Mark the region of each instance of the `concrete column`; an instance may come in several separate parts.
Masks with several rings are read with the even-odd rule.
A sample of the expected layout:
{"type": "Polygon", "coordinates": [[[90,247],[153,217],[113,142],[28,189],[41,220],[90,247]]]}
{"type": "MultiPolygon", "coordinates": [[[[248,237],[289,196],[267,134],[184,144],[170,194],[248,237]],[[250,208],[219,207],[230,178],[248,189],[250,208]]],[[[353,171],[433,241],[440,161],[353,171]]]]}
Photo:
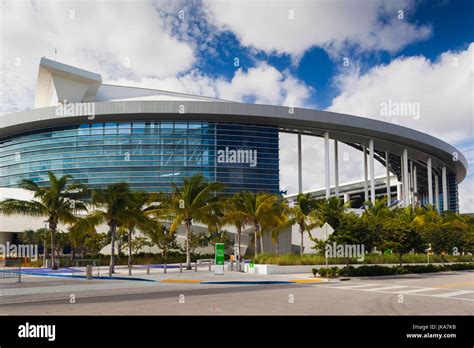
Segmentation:
{"type": "Polygon", "coordinates": [[[440,207],[439,187],[439,176],[437,175],[435,175],[435,205],[436,207],[438,212],[441,212],[440,207]]]}
{"type": "Polygon", "coordinates": [[[413,162],[409,161],[410,168],[409,171],[409,199],[410,203],[412,206],[413,207],[415,206],[413,190],[413,162]]]}
{"type": "Polygon", "coordinates": [[[350,194],[346,193],[344,195],[344,203],[347,203],[350,199],[350,194]]]}
{"type": "Polygon", "coordinates": [[[334,140],[334,152],[335,170],[335,196],[338,197],[339,195],[339,181],[338,174],[339,176],[338,165],[338,141],[336,140],[334,140]]]}
{"type": "Polygon", "coordinates": [[[374,142],[371,138],[371,140],[369,140],[370,162],[370,183],[371,189],[370,191],[371,201],[373,205],[375,202],[375,183],[374,156],[374,142]]]}
{"type": "Polygon", "coordinates": [[[390,206],[391,202],[391,191],[390,178],[389,159],[389,153],[387,152],[385,152],[386,174],[386,188],[387,202],[387,206],[390,206]]]}
{"type": "Polygon", "coordinates": [[[432,175],[432,169],[431,158],[428,158],[427,163],[427,170],[428,188],[428,203],[431,205],[433,205],[433,194],[432,175]]]}
{"type": "Polygon", "coordinates": [[[369,197],[368,196],[368,171],[367,160],[367,156],[366,154],[367,150],[365,145],[363,145],[363,149],[364,171],[364,205],[366,200],[367,201],[369,197]]]}
{"type": "Polygon", "coordinates": [[[397,190],[397,201],[400,201],[402,198],[402,184],[399,182],[398,181],[396,186],[397,190]]]}
{"type": "Polygon", "coordinates": [[[417,192],[418,194],[417,187],[417,168],[415,165],[413,168],[413,201],[414,205],[417,205],[418,203],[418,199],[417,192]]]}
{"type": "Polygon", "coordinates": [[[408,156],[407,149],[404,149],[403,152],[403,198],[404,202],[403,206],[405,207],[409,206],[409,185],[408,164],[408,156]]]}
{"type": "Polygon", "coordinates": [[[326,198],[327,200],[330,196],[330,169],[329,148],[329,133],[325,131],[324,135],[325,147],[325,180],[326,194],[326,198]]]}
{"type": "Polygon", "coordinates": [[[447,184],[447,180],[446,167],[442,167],[442,185],[443,203],[443,211],[449,210],[448,209],[448,199],[447,184]]]}
{"type": "Polygon", "coordinates": [[[298,193],[302,193],[302,146],[301,135],[302,134],[298,133],[298,193]]]}

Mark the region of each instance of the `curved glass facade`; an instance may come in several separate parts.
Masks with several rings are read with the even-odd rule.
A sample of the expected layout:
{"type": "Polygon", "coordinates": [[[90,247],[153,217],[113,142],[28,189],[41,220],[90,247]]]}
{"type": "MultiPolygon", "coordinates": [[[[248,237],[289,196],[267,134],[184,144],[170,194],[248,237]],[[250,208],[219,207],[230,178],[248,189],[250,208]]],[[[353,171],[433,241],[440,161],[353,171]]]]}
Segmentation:
{"type": "Polygon", "coordinates": [[[208,181],[219,181],[226,185],[226,192],[230,193],[242,190],[279,193],[279,135],[276,127],[208,122],[149,121],[139,122],[94,123],[45,129],[0,139],[0,187],[17,187],[20,179],[30,179],[40,184],[46,184],[48,171],[52,171],[58,175],[70,174],[77,181],[94,188],[100,188],[116,182],[128,182],[133,189],[157,192],[165,192],[171,189],[170,182],[181,183],[185,177],[201,172],[208,181]]]}

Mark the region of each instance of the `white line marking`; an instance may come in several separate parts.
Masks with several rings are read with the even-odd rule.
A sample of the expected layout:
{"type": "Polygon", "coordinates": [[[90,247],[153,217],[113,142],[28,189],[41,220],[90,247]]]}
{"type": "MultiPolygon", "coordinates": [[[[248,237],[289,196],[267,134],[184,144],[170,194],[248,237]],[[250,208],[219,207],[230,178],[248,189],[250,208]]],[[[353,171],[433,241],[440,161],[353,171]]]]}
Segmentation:
{"type": "Polygon", "coordinates": [[[422,292],[426,291],[441,290],[438,288],[419,288],[410,290],[405,290],[398,292],[401,294],[408,294],[422,292]]]}
{"type": "Polygon", "coordinates": [[[474,291],[464,290],[459,290],[461,291],[456,291],[440,294],[433,295],[431,296],[438,297],[450,297],[457,296],[461,295],[474,293],[474,291]]]}
{"type": "Polygon", "coordinates": [[[361,289],[359,290],[368,291],[384,291],[393,289],[402,288],[407,288],[407,286],[385,286],[383,287],[379,287],[368,289],[361,289]]]}
{"type": "Polygon", "coordinates": [[[361,284],[357,285],[352,285],[340,287],[342,289],[353,289],[365,287],[375,286],[378,284],[361,284]]]}

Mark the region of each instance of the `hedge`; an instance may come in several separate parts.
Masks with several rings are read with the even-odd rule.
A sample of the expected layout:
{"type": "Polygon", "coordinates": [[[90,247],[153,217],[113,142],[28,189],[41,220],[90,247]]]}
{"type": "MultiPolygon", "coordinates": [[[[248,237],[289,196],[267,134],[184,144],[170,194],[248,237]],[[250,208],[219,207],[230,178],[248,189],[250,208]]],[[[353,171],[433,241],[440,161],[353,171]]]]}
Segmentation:
{"type": "Polygon", "coordinates": [[[431,264],[425,265],[408,265],[392,267],[376,265],[364,265],[357,268],[352,266],[340,268],[336,267],[326,268],[320,268],[319,270],[315,268],[312,269],[313,275],[319,274],[322,277],[351,276],[355,277],[366,276],[376,276],[395,275],[415,273],[428,273],[448,271],[473,270],[474,268],[474,263],[457,263],[459,264],[445,265],[435,265],[431,264]]]}

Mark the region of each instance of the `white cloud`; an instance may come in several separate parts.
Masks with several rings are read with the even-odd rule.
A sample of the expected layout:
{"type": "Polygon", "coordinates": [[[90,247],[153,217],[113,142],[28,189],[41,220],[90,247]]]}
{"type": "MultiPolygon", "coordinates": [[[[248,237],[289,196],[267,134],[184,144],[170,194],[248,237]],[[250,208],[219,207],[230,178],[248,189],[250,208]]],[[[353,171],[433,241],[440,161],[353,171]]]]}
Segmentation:
{"type": "Polygon", "coordinates": [[[221,30],[229,30],[235,33],[242,45],[250,47],[270,53],[287,53],[297,57],[301,56],[306,50],[314,46],[322,47],[332,54],[343,51],[347,48],[354,48],[359,51],[380,50],[395,52],[410,43],[425,39],[431,35],[431,28],[427,26],[419,26],[409,23],[409,15],[415,10],[415,3],[409,0],[399,1],[380,1],[376,0],[346,1],[230,1],[209,0],[205,2],[209,21],[221,30]],[[403,13],[403,19],[398,18],[400,9],[403,13]],[[294,19],[289,19],[292,13],[294,19]]]}
{"type": "MultiPolygon", "coordinates": [[[[164,78],[188,71],[196,60],[191,46],[171,36],[152,3],[143,1],[122,1],[118,3],[107,1],[94,2],[66,1],[17,1],[7,0],[2,3],[2,24],[3,34],[1,39],[2,51],[2,74],[1,87],[3,92],[10,96],[18,108],[31,108],[32,99],[29,105],[17,105],[22,99],[26,87],[30,95],[34,87],[40,57],[45,56],[54,59],[54,49],[58,49],[57,60],[65,63],[101,73],[105,79],[110,78],[125,77],[129,79],[138,79],[148,76],[164,78]],[[16,79],[18,75],[26,84],[18,84],[16,79]],[[14,64],[20,60],[20,67],[14,64]]],[[[2,105],[0,112],[9,112],[8,106],[2,105]]]]}
{"type": "Polygon", "coordinates": [[[279,71],[265,62],[259,62],[256,66],[245,71],[241,69],[236,70],[232,79],[228,80],[221,78],[212,78],[194,70],[182,76],[174,77],[168,77],[163,79],[155,78],[146,78],[139,81],[132,81],[124,79],[109,81],[114,84],[136,86],[175,91],[185,93],[202,95],[240,102],[250,101],[260,104],[287,105],[292,105],[296,107],[302,107],[306,106],[312,89],[289,73],[279,71]]]}
{"type": "MultiPolygon", "coordinates": [[[[473,163],[472,139],[474,138],[473,77],[474,42],[467,49],[459,52],[447,52],[441,55],[436,62],[432,62],[423,57],[398,58],[387,65],[372,67],[366,74],[361,74],[356,71],[348,74],[339,76],[336,80],[341,90],[340,95],[334,99],[328,110],[377,119],[398,124],[415,129],[437,137],[454,145],[469,142],[464,153],[470,163],[473,163]],[[412,102],[419,103],[420,109],[419,118],[415,116],[381,116],[381,103],[389,101],[396,102],[412,102]]],[[[473,191],[474,185],[474,176],[470,175],[459,185],[460,205],[461,211],[472,212],[474,207],[473,191]]]]}
{"type": "Polygon", "coordinates": [[[357,71],[346,75],[341,75],[336,78],[340,90],[340,95],[334,99],[328,110],[378,119],[406,126],[435,136],[449,142],[458,142],[473,136],[473,86],[472,82],[474,51],[474,42],[466,50],[458,52],[445,52],[436,62],[432,62],[421,56],[405,58],[399,58],[386,65],[372,67],[367,73],[361,75],[357,71]],[[381,116],[381,104],[390,101],[395,102],[410,102],[419,103],[420,109],[420,116],[381,116]]]}

